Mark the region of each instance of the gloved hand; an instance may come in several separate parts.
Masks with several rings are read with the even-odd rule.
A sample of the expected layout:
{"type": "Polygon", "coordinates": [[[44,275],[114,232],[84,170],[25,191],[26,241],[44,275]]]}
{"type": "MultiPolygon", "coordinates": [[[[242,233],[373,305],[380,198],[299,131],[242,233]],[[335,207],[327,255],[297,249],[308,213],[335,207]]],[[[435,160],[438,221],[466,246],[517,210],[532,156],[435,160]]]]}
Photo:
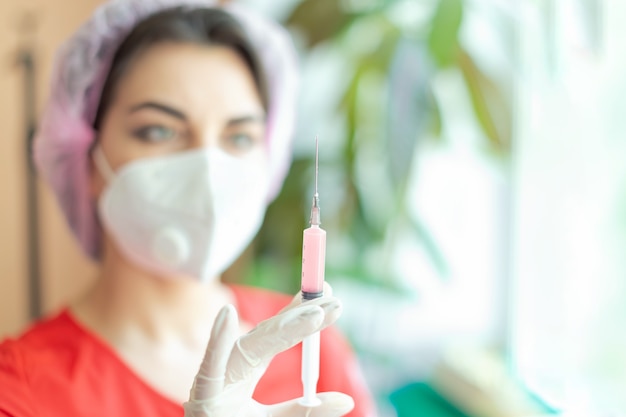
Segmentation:
{"type": "Polygon", "coordinates": [[[204,358],[190,393],[190,400],[184,404],[185,417],[259,417],[263,416],[280,417],[302,416],[311,417],[337,417],[347,414],[354,406],[352,398],[344,394],[333,392],[317,394],[322,403],[314,407],[307,407],[300,405],[297,399],[274,405],[263,405],[252,399],[254,389],[273,357],[280,352],[294,346],[307,336],[333,323],[341,313],[341,305],[338,299],[328,296],[302,303],[297,295],[292,303],[275,316],[261,323],[248,333],[238,338],[238,320],[235,308],[231,304],[222,308],[215,321],[204,358]]]}

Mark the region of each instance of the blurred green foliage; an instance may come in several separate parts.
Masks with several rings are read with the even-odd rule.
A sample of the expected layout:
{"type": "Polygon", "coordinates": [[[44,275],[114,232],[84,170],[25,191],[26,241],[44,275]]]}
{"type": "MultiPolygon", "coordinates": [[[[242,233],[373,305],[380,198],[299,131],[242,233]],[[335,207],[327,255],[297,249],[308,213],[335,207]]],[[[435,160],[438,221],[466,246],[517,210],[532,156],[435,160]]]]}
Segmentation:
{"type": "MultiPolygon", "coordinates": [[[[346,121],[340,155],[332,161],[323,161],[323,170],[331,167],[338,172],[336,186],[342,190],[339,215],[332,219],[323,217],[330,240],[347,235],[352,247],[349,258],[339,261],[330,254],[327,264],[327,275],[340,275],[387,288],[394,287],[396,281],[389,264],[394,234],[399,230],[412,230],[419,238],[441,276],[446,276],[446,259],[428,232],[428,227],[406,213],[407,182],[413,166],[416,147],[421,140],[442,138],[443,122],[432,84],[439,72],[455,69],[461,73],[471,100],[474,115],[486,138],[485,149],[496,154],[507,154],[510,146],[511,128],[510,101],[501,86],[484,72],[460,42],[460,32],[466,5],[462,0],[341,0],[302,0],[284,23],[304,37],[308,51],[330,44],[342,50],[350,69],[337,110],[346,121]],[[370,188],[359,165],[365,157],[379,166],[384,174],[375,191],[370,188]],[[398,17],[406,7],[418,8],[429,17],[406,23],[398,17]],[[373,262],[379,267],[371,268],[373,262]]],[[[311,189],[313,156],[295,160],[281,194],[268,210],[265,223],[252,247],[235,268],[248,283],[292,293],[298,290],[300,280],[302,231],[305,227],[311,196],[306,194],[311,189]]]]}

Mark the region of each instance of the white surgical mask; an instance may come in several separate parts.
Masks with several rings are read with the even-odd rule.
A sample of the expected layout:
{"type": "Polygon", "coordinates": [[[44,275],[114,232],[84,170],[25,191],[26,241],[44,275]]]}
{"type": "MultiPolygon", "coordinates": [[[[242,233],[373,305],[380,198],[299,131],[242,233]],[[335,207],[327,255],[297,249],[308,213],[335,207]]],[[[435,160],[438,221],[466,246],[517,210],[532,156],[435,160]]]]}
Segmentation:
{"type": "Polygon", "coordinates": [[[244,156],[233,157],[220,149],[206,148],[135,160],[123,166],[116,172],[112,171],[101,149],[97,147],[94,151],[94,159],[97,167],[108,183],[99,200],[98,209],[103,226],[112,237],[117,247],[128,260],[145,269],[165,277],[185,275],[205,282],[218,276],[239,256],[258,231],[265,214],[269,180],[269,173],[265,154],[254,152],[244,156]]]}

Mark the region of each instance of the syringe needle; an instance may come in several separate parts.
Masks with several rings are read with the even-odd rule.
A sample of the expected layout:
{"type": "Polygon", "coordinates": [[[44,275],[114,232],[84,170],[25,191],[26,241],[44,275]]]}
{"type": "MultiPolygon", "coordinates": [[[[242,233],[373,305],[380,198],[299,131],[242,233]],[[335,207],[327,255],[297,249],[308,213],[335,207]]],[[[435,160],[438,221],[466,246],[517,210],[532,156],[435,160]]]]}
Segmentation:
{"type": "Polygon", "coordinates": [[[318,137],[316,134],[316,145],[315,168],[315,189],[313,198],[311,211],[310,224],[319,226],[321,223],[319,202],[318,185],[319,160],[318,137]]]}
{"type": "Polygon", "coordinates": [[[318,137],[316,134],[316,149],[315,170],[315,196],[318,196],[318,182],[319,162],[319,144],[318,137]]]}

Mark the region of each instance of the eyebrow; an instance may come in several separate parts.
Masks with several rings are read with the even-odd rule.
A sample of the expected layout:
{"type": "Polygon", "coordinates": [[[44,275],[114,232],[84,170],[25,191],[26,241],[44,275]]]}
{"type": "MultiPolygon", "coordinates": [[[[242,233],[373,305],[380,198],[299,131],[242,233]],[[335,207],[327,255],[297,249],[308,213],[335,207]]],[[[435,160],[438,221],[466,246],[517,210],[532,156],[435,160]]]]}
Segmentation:
{"type": "Polygon", "coordinates": [[[264,114],[262,115],[248,115],[234,118],[229,120],[228,122],[228,126],[235,126],[243,124],[252,123],[264,123],[266,122],[266,118],[264,114]]]}
{"type": "Polygon", "coordinates": [[[133,113],[143,109],[154,109],[163,112],[181,120],[186,122],[187,118],[183,112],[172,107],[158,102],[149,101],[138,104],[130,109],[130,113],[133,113]]]}

